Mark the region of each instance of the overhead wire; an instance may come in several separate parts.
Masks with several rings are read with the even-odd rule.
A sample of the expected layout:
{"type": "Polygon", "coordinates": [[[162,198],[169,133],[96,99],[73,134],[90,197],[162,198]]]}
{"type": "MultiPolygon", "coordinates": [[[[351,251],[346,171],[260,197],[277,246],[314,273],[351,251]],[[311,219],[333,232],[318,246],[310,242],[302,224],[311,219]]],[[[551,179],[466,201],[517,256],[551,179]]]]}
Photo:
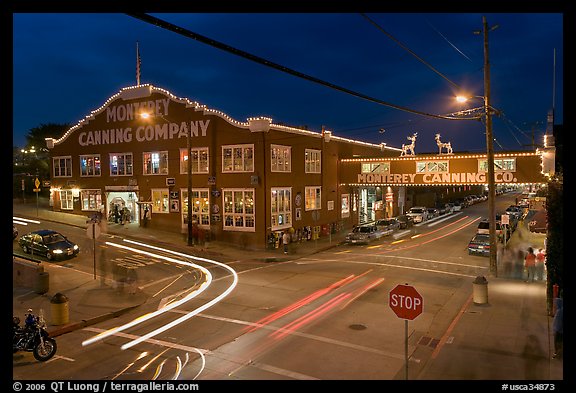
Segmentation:
{"type": "Polygon", "coordinates": [[[351,95],[372,102],[403,111],[427,117],[448,120],[477,120],[477,117],[469,118],[454,117],[443,115],[429,113],[412,109],[402,106],[390,103],[322,80],[287,67],[220,42],[150,15],[141,13],[126,13],[130,16],[156,26],[209,45],[260,64],[298,77],[351,95]]]}

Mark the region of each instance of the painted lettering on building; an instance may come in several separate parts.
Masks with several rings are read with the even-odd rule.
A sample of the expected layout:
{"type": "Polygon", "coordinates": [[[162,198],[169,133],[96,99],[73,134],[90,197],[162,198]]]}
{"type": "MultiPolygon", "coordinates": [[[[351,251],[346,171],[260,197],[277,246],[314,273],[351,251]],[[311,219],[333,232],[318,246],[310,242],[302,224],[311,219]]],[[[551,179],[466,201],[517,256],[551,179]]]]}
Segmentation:
{"type": "Polygon", "coordinates": [[[192,137],[206,136],[210,120],[195,121],[176,123],[168,123],[140,126],[135,129],[130,127],[124,128],[114,128],[102,130],[89,131],[81,132],[78,137],[78,143],[82,146],[128,143],[134,140],[138,142],[145,142],[174,139],[185,138],[189,135],[192,137]]]}
{"type": "MultiPolygon", "coordinates": [[[[478,173],[436,173],[414,174],[373,174],[369,173],[358,174],[358,183],[369,184],[403,184],[407,185],[420,184],[468,184],[472,183],[483,184],[487,183],[486,173],[482,172],[478,173]]],[[[495,183],[512,183],[517,181],[512,172],[495,172],[495,183]]]]}

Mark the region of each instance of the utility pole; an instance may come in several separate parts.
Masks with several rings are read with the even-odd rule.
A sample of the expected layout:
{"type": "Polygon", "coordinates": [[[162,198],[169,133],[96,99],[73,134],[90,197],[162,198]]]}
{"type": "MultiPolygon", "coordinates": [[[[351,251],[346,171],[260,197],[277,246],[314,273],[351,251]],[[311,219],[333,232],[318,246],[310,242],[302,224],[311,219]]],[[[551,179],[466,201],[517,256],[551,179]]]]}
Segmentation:
{"type": "Polygon", "coordinates": [[[490,248],[489,265],[490,273],[497,278],[497,248],[496,225],[495,199],[496,195],[495,185],[494,162],[494,154],[492,130],[492,110],[490,96],[490,71],[489,58],[488,33],[499,26],[496,25],[489,29],[487,21],[485,16],[482,17],[483,23],[484,57],[484,99],[485,121],[486,133],[487,155],[488,177],[488,194],[489,216],[489,230],[490,248]]]}
{"type": "Polygon", "coordinates": [[[191,142],[191,130],[188,130],[187,135],[187,153],[188,157],[187,166],[188,177],[187,192],[187,202],[188,206],[187,211],[187,246],[193,246],[192,231],[192,208],[193,210],[192,201],[192,167],[191,142]]]}

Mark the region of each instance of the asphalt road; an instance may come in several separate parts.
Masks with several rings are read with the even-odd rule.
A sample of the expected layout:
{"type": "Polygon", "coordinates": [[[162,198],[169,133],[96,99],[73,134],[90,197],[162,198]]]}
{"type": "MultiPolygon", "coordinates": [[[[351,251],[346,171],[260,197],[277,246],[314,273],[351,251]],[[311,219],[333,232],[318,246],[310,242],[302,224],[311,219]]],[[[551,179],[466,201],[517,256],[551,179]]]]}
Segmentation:
{"type": "MultiPolygon", "coordinates": [[[[488,258],[468,255],[466,245],[475,232],[478,221],[487,213],[487,202],[482,202],[459,213],[418,226],[399,236],[389,236],[368,245],[342,245],[309,257],[286,262],[270,263],[255,261],[200,261],[168,251],[160,251],[137,245],[129,250],[99,243],[99,250],[112,265],[103,274],[114,274],[118,266],[130,267],[136,273],[139,284],[152,300],[124,316],[58,337],[58,359],[50,362],[19,365],[17,372],[22,378],[65,380],[71,379],[140,380],[163,379],[221,379],[262,380],[270,379],[375,380],[405,379],[405,339],[410,353],[409,376],[415,379],[432,351],[421,344],[423,340],[438,342],[464,303],[474,277],[488,274],[488,258]],[[408,284],[416,288],[425,301],[422,314],[408,324],[408,337],[405,333],[405,320],[398,318],[388,306],[389,291],[399,284],[408,284]],[[98,334],[134,321],[168,303],[188,296],[187,300],[170,310],[87,345],[82,345],[98,334]],[[126,348],[131,342],[155,331],[160,331],[149,340],[126,348]]],[[[83,251],[76,259],[56,263],[71,263],[90,272],[92,264],[91,242],[80,229],[62,227],[69,237],[80,244],[83,251]]],[[[503,210],[514,201],[498,197],[497,211],[503,210]]]]}

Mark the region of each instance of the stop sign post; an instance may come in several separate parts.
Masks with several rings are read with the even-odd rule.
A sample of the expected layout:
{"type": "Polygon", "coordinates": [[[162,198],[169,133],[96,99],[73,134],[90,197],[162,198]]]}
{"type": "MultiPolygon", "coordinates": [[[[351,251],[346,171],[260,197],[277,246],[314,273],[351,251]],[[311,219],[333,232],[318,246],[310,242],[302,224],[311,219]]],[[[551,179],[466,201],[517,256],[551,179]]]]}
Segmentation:
{"type": "Polygon", "coordinates": [[[397,285],[394,289],[390,291],[389,298],[389,303],[390,307],[399,318],[409,320],[413,320],[421,314],[423,310],[423,301],[422,297],[414,287],[407,285],[397,285]]]}
{"type": "Polygon", "coordinates": [[[409,284],[402,285],[400,284],[390,291],[389,296],[389,306],[399,318],[405,319],[405,379],[408,380],[408,320],[413,320],[421,314],[423,310],[423,298],[414,287],[407,285],[409,284]]]}

